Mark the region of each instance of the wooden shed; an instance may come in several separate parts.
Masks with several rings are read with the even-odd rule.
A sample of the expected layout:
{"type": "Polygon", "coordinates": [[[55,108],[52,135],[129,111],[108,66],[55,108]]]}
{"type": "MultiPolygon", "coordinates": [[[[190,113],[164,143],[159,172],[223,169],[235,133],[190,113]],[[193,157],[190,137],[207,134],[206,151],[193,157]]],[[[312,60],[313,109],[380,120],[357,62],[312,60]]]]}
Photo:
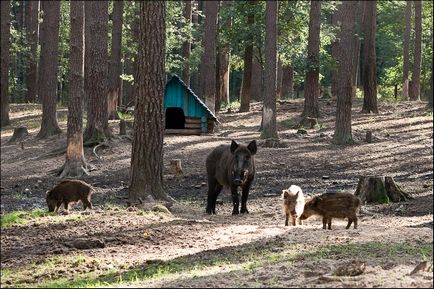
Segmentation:
{"type": "Polygon", "coordinates": [[[199,97],[176,75],[172,75],[166,84],[164,100],[165,118],[165,134],[182,134],[189,135],[194,134],[199,135],[203,133],[208,133],[213,132],[215,123],[218,122],[216,117],[199,97]]]}

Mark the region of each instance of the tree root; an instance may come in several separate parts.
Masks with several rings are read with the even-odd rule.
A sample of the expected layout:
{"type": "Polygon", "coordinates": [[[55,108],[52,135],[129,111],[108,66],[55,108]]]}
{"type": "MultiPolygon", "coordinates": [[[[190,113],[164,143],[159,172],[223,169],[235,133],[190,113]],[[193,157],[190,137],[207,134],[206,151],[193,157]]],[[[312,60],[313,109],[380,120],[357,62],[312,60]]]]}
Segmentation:
{"type": "Polygon", "coordinates": [[[105,141],[101,143],[96,145],[93,149],[93,152],[96,157],[98,160],[102,160],[102,159],[96,152],[96,151],[100,146],[104,146],[109,147],[108,143],[106,142],[108,141],[105,141]]]}

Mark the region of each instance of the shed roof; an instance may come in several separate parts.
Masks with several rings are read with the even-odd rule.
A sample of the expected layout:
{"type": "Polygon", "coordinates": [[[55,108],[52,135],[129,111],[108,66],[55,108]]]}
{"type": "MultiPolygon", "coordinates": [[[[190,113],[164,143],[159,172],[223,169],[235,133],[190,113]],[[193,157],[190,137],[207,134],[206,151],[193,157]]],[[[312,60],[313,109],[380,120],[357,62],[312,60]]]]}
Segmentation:
{"type": "Polygon", "coordinates": [[[166,87],[170,82],[174,81],[178,81],[188,92],[191,95],[202,105],[204,109],[208,112],[212,119],[214,119],[218,122],[219,122],[217,118],[214,113],[210,110],[202,100],[194,93],[190,87],[186,85],[184,81],[178,76],[175,74],[173,74],[169,80],[168,82],[167,80],[166,87]]]}

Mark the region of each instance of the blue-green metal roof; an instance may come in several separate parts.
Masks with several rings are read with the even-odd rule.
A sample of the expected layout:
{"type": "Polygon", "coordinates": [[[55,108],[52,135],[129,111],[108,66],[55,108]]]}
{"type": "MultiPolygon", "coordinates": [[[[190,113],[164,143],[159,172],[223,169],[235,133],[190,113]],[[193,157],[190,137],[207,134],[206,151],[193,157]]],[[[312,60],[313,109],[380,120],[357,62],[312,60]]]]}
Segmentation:
{"type": "Polygon", "coordinates": [[[179,107],[183,109],[185,116],[200,118],[204,116],[208,118],[214,119],[218,121],[216,117],[199,97],[176,75],[172,75],[168,82],[166,84],[165,94],[164,101],[164,105],[165,109],[169,107],[179,107]]]}

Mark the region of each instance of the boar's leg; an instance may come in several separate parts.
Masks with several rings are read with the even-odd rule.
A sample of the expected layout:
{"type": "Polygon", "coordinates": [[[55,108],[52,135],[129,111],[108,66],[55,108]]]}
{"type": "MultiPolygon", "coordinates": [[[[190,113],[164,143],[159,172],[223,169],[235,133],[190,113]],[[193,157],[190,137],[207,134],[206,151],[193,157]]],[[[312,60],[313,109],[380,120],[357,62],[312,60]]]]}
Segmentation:
{"type": "Polygon", "coordinates": [[[346,227],[346,229],[349,229],[353,221],[353,218],[352,217],[348,217],[348,223],[346,227]]]}
{"type": "Polygon", "coordinates": [[[298,224],[301,225],[302,225],[302,221],[299,217],[298,219],[298,224]]]}
{"type": "Polygon", "coordinates": [[[67,214],[69,214],[69,204],[66,200],[64,203],[64,207],[67,214]]]}
{"type": "Polygon", "coordinates": [[[222,185],[221,185],[217,182],[215,186],[214,199],[213,197],[212,204],[212,213],[215,214],[216,214],[216,210],[215,212],[217,198],[221,191],[223,187],[222,185]]]}
{"type": "Polygon", "coordinates": [[[328,219],[328,229],[331,230],[331,223],[332,219],[330,216],[328,219]]]}
{"type": "Polygon", "coordinates": [[[209,177],[208,180],[208,191],[207,202],[206,213],[209,214],[215,214],[215,204],[217,197],[215,196],[216,190],[217,181],[215,178],[209,177]]]}
{"type": "Polygon", "coordinates": [[[59,209],[62,204],[62,203],[60,200],[58,203],[57,201],[56,207],[54,211],[57,213],[59,209]]]}
{"type": "Polygon", "coordinates": [[[327,223],[328,218],[327,217],[323,217],[323,221],[322,219],[323,223],[323,229],[326,229],[327,223]]]}
{"type": "Polygon", "coordinates": [[[233,205],[233,210],[232,215],[236,215],[239,214],[239,199],[238,190],[237,186],[233,185],[231,186],[231,190],[233,205]]]}
{"type": "Polygon", "coordinates": [[[292,214],[291,216],[291,222],[292,226],[296,226],[296,219],[292,214]]]}
{"type": "Polygon", "coordinates": [[[289,216],[289,214],[287,213],[284,215],[286,216],[285,221],[285,226],[288,226],[289,216]]]}
{"type": "Polygon", "coordinates": [[[92,209],[92,203],[89,201],[91,200],[85,199],[82,201],[84,209],[85,210],[88,208],[92,209]]]}
{"type": "Polygon", "coordinates": [[[242,189],[241,207],[241,213],[249,213],[247,209],[247,201],[249,193],[250,185],[250,183],[247,183],[242,189]]]}

